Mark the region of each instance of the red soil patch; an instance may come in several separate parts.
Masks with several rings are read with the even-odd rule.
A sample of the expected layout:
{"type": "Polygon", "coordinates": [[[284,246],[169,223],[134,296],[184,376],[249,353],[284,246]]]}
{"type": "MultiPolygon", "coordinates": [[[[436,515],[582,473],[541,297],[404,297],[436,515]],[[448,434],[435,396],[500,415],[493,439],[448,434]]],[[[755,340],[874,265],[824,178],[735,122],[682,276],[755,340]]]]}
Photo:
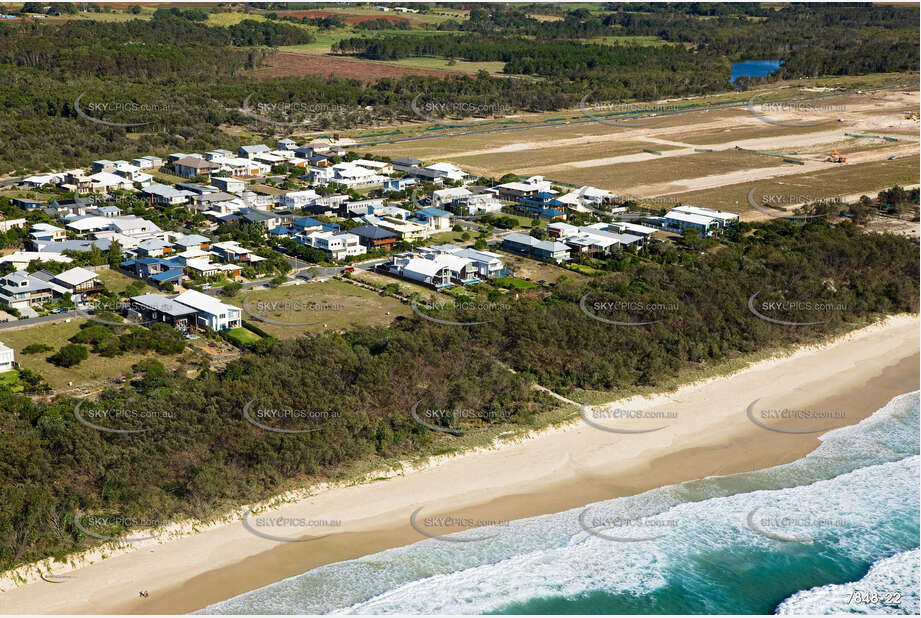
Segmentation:
{"type": "Polygon", "coordinates": [[[292,11],[281,11],[276,13],[280,17],[291,17],[300,19],[303,18],[322,18],[332,16],[333,13],[321,10],[294,10],[292,11]]]}
{"type": "Polygon", "coordinates": [[[441,77],[454,74],[460,75],[464,73],[428,69],[412,68],[348,58],[325,56],[316,56],[301,54],[280,52],[274,55],[268,54],[264,59],[265,67],[255,70],[255,77],[262,78],[295,77],[310,75],[319,75],[373,82],[383,78],[398,78],[408,75],[417,75],[441,77]]]}
{"type": "Polygon", "coordinates": [[[351,16],[343,19],[344,22],[350,24],[355,24],[371,20],[384,19],[391,22],[399,22],[404,21],[409,22],[410,25],[417,25],[421,23],[417,20],[410,19],[405,17],[394,15],[380,14],[382,15],[360,16],[351,16]]]}

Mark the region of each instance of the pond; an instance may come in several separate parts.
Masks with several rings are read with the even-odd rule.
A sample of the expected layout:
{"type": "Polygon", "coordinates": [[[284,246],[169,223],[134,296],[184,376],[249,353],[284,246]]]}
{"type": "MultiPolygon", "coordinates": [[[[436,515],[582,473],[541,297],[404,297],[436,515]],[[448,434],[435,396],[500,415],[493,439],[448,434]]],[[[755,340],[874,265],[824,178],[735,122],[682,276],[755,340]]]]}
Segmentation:
{"type": "Polygon", "coordinates": [[[731,72],[730,81],[734,83],[739,77],[762,77],[776,70],[783,64],[783,60],[749,60],[731,64],[731,72]]]}

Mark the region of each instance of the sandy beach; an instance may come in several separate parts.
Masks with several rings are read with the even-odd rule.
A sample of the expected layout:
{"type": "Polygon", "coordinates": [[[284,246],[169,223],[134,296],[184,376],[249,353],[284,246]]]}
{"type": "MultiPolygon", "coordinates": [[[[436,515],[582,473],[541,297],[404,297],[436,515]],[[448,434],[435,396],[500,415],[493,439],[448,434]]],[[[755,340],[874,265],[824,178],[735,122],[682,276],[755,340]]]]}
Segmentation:
{"type": "MultiPolygon", "coordinates": [[[[272,511],[272,517],[339,521],[339,525],[317,526],[298,535],[328,536],[307,542],[282,542],[251,533],[240,520],[163,543],[153,540],[136,543],[132,551],[115,554],[79,569],[55,568],[63,583],[39,581],[5,589],[0,595],[2,613],[185,613],[316,567],[423,540],[423,533],[409,523],[411,515],[421,508],[419,518],[441,515],[478,520],[508,520],[555,512],[686,480],[763,468],[791,461],[814,449],[823,430],[857,423],[898,394],[918,390],[921,343],[918,316],[899,316],[849,334],[824,346],[804,348],[788,356],[758,363],[733,375],[697,383],[660,396],[619,401],[585,412],[591,424],[579,419],[565,426],[546,430],[517,443],[443,459],[435,465],[371,483],[329,489],[272,511]],[[772,418],[771,410],[816,411],[821,418],[772,418]],[[149,598],[138,598],[138,590],[149,590],[149,598]],[[635,418],[655,411],[657,418],[635,418]]],[[[291,532],[266,530],[272,534],[296,538],[291,532]]],[[[444,535],[462,528],[444,529],[436,532],[444,535]]]]}

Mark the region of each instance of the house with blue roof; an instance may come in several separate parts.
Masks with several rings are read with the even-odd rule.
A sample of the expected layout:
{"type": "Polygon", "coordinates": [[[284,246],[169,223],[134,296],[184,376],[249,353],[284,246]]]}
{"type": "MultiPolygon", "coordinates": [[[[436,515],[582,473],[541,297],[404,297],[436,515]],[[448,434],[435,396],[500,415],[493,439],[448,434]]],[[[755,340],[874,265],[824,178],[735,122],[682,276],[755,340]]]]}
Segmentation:
{"type": "Polygon", "coordinates": [[[297,232],[305,232],[322,231],[324,223],[312,217],[303,217],[293,221],[291,225],[297,232]]]}
{"type": "Polygon", "coordinates": [[[168,281],[180,284],[183,279],[183,268],[181,264],[174,261],[160,258],[148,257],[122,262],[120,268],[130,273],[139,278],[151,280],[157,284],[161,284],[168,281]]]}
{"type": "Polygon", "coordinates": [[[294,235],[298,232],[292,227],[282,226],[278,226],[267,231],[269,235],[277,237],[289,237],[294,235]]]}
{"type": "Polygon", "coordinates": [[[448,231],[451,227],[451,218],[453,214],[447,211],[432,207],[426,207],[416,210],[413,215],[412,219],[426,226],[433,232],[448,231]]]}

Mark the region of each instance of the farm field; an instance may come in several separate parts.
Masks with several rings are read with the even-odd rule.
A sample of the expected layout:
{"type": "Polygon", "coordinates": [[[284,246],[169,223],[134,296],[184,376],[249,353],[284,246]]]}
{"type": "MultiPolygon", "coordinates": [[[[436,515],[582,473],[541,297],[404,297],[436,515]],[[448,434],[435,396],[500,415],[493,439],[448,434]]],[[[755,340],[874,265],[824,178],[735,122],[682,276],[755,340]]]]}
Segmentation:
{"type": "Polygon", "coordinates": [[[388,325],[397,315],[409,315],[410,309],[399,301],[342,281],[329,280],[325,281],[283,286],[241,295],[224,302],[243,307],[246,298],[244,319],[277,338],[291,338],[307,333],[316,333],[328,330],[338,330],[370,325],[388,325]],[[272,322],[259,319],[252,314],[256,314],[272,322]]]}

